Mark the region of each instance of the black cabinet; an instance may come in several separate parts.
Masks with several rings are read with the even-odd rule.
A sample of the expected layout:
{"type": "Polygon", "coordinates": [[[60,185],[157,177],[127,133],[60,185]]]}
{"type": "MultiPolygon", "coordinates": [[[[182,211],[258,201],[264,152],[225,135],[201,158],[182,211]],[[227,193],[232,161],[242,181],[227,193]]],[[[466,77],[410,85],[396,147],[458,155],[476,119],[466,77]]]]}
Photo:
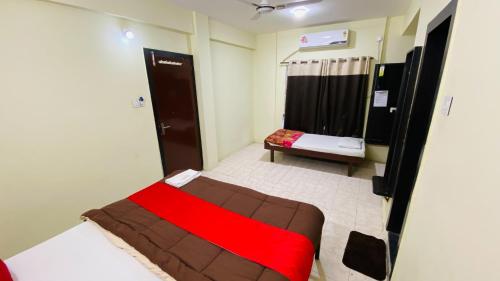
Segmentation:
{"type": "Polygon", "coordinates": [[[414,97],[416,83],[422,49],[421,47],[416,47],[407,54],[402,76],[400,89],[398,96],[397,109],[395,113],[391,131],[392,131],[390,139],[388,156],[385,169],[385,173],[383,177],[375,176],[373,178],[373,192],[378,195],[388,197],[392,197],[394,190],[395,178],[398,172],[398,164],[400,160],[404,140],[407,130],[408,121],[412,102],[414,97]]]}
{"type": "Polygon", "coordinates": [[[371,99],[365,138],[365,142],[369,144],[389,145],[394,120],[396,113],[398,100],[403,74],[405,63],[392,63],[390,64],[377,64],[375,67],[375,72],[371,95],[371,99]]]}

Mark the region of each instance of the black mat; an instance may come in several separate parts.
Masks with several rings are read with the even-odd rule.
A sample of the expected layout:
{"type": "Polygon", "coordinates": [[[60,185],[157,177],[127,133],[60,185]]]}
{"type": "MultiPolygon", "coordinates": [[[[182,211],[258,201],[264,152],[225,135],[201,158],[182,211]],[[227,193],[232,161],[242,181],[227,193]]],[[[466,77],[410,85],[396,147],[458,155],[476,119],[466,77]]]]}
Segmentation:
{"type": "Polygon", "coordinates": [[[351,231],[345,250],[342,262],[348,267],[359,272],[377,280],[385,280],[386,276],[386,246],[383,240],[354,231],[351,231]]]}

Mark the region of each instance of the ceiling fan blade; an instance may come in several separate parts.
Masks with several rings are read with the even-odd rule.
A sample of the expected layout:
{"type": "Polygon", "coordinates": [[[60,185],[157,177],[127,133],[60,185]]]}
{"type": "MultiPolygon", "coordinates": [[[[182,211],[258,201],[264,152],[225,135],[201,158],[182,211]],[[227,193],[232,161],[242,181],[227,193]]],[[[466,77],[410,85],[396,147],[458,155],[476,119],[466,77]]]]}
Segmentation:
{"type": "Polygon", "coordinates": [[[251,2],[253,1],[245,0],[238,0],[239,2],[250,5],[255,7],[259,7],[259,5],[255,3],[251,2]]]}
{"type": "Polygon", "coordinates": [[[251,19],[252,20],[258,20],[260,18],[261,14],[262,13],[257,12],[251,19]]]}
{"type": "Polygon", "coordinates": [[[301,1],[287,3],[279,4],[274,7],[279,10],[289,8],[300,6],[302,6],[322,2],[322,0],[305,0],[301,1]]]}

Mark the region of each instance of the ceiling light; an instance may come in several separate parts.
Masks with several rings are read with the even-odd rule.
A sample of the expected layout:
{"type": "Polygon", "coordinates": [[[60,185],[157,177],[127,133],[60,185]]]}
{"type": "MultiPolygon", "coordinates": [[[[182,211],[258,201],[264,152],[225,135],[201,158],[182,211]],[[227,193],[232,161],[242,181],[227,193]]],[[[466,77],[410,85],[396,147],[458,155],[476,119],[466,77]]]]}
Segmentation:
{"type": "Polygon", "coordinates": [[[135,38],[135,34],[130,30],[124,30],[123,33],[123,35],[126,39],[131,40],[135,38]]]}
{"type": "Polygon", "coordinates": [[[300,7],[293,8],[291,11],[291,12],[295,17],[300,18],[304,17],[307,13],[310,10],[307,7],[303,6],[298,6],[300,7]]]}

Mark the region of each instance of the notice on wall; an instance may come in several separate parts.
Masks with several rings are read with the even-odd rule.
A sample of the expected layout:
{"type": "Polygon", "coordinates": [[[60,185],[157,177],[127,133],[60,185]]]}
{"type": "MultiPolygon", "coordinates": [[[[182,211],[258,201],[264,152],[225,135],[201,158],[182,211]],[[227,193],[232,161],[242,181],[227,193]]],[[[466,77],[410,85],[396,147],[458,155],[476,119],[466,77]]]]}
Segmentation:
{"type": "Polygon", "coordinates": [[[385,73],[385,67],[383,64],[379,69],[379,73],[378,75],[379,77],[383,77],[385,73]]]}
{"type": "Polygon", "coordinates": [[[388,97],[389,91],[385,90],[383,91],[375,91],[374,96],[374,102],[373,107],[387,107],[388,103],[388,97]]]}

